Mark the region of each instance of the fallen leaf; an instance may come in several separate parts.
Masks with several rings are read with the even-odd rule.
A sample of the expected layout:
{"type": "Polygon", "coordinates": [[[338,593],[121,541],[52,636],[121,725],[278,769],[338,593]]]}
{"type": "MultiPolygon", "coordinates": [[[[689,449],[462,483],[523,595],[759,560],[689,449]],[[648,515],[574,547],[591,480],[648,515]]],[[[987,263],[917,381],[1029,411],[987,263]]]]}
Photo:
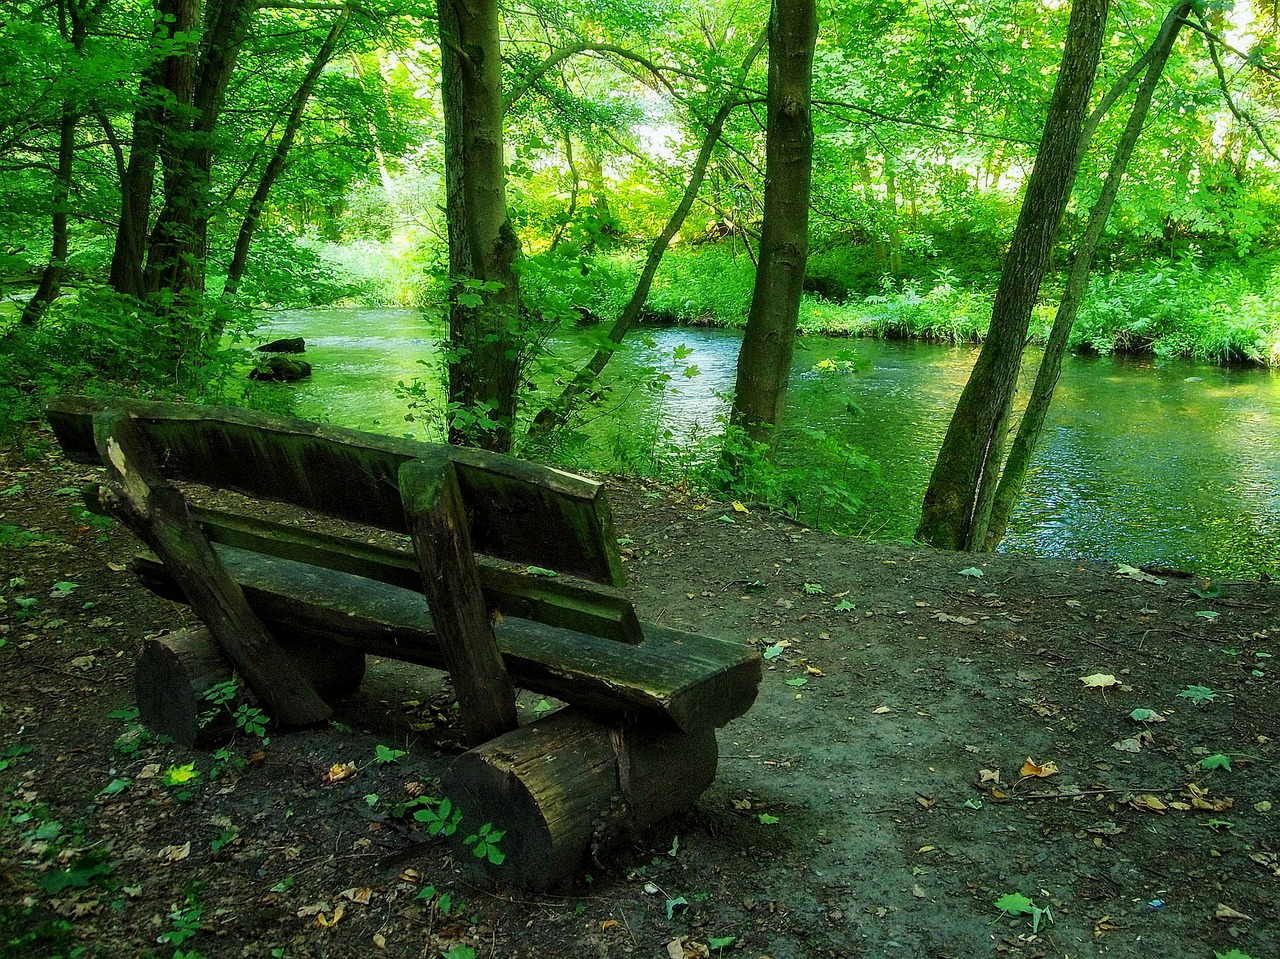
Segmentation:
{"type": "Polygon", "coordinates": [[[164,847],[160,850],[157,857],[169,863],[177,862],[185,859],[190,855],[191,847],[191,842],[189,841],[181,845],[172,845],[164,847]]]}
{"type": "Polygon", "coordinates": [[[739,501],[733,501],[732,506],[735,511],[741,513],[749,513],[749,509],[744,504],[739,501]]]}
{"type": "Polygon", "coordinates": [[[1121,751],[1133,753],[1139,753],[1142,748],[1141,742],[1136,738],[1128,738],[1113,743],[1111,748],[1121,751]]]}
{"type": "Polygon", "coordinates": [[[917,803],[923,808],[927,810],[936,805],[937,800],[933,798],[922,796],[917,796],[916,799],[917,803]]]}
{"type": "Polygon", "coordinates": [[[1055,762],[1047,762],[1043,764],[1036,763],[1031,757],[1021,766],[1020,775],[1024,777],[1030,777],[1047,778],[1058,774],[1060,771],[1055,762]]]}
{"type": "Polygon", "coordinates": [[[918,884],[912,886],[912,893],[913,897],[921,899],[926,898],[926,891],[918,884]]]}
{"type": "Polygon", "coordinates": [[[1250,917],[1224,904],[1220,903],[1215,907],[1214,918],[1218,920],[1227,921],[1237,920],[1252,921],[1250,917]]]}
{"type": "Polygon", "coordinates": [[[386,946],[386,938],[380,933],[374,933],[372,937],[373,946],[381,950],[385,950],[386,946]]]}
{"type": "Polygon", "coordinates": [[[925,845],[917,849],[917,854],[922,854],[934,851],[937,848],[933,845],[925,845]]]}
{"type": "Polygon", "coordinates": [[[873,710],[873,714],[883,715],[892,712],[892,708],[885,706],[879,706],[873,710]]]}
{"type": "Polygon", "coordinates": [[[342,781],[355,775],[357,768],[354,763],[335,763],[330,768],[323,776],[323,781],[330,784],[342,781]]]}
{"type": "Polygon", "coordinates": [[[930,618],[937,621],[947,623],[954,623],[964,625],[976,625],[977,620],[964,616],[955,616],[939,611],[931,616],[930,618]]]}
{"type": "Polygon", "coordinates": [[[614,919],[609,919],[602,922],[600,926],[601,932],[606,931],[617,926],[618,925],[618,921],[614,919]]]}
{"type": "Polygon", "coordinates": [[[319,902],[308,906],[303,906],[298,909],[296,914],[298,918],[305,918],[318,915],[329,911],[330,907],[329,903],[325,902],[319,902]]]}
{"type": "Polygon", "coordinates": [[[1165,585],[1165,580],[1145,572],[1137,568],[1124,564],[1119,564],[1114,573],[1119,576],[1126,577],[1141,582],[1151,583],[1157,585],[1165,585]]]}
{"type": "Polygon", "coordinates": [[[979,771],[980,779],[978,784],[984,784],[988,782],[997,783],[1000,781],[1000,771],[984,768],[979,771]]]}
{"type": "Polygon", "coordinates": [[[1081,677],[1080,681],[1087,687],[1096,688],[1106,688],[1117,685],[1118,681],[1113,674],[1096,673],[1089,676],[1081,677]]]}
{"type": "Polygon", "coordinates": [[[354,887],[342,891],[339,895],[344,898],[350,901],[361,904],[366,904],[371,900],[373,893],[372,887],[354,887]]]}
{"type": "Polygon", "coordinates": [[[959,571],[958,575],[974,578],[980,578],[984,576],[984,572],[980,569],[976,567],[970,567],[959,571]]]}
{"type": "Polygon", "coordinates": [[[1130,798],[1129,803],[1133,808],[1158,814],[1163,814],[1169,807],[1157,797],[1149,794],[1144,794],[1130,798]]]}

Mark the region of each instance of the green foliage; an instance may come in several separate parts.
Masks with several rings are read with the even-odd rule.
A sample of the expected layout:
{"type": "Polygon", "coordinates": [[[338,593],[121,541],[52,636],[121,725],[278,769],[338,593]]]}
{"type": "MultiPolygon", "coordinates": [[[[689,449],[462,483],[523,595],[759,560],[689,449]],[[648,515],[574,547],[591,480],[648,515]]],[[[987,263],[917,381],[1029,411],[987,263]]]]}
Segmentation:
{"type": "Polygon", "coordinates": [[[400,759],[409,754],[406,750],[394,749],[381,744],[377,744],[374,762],[380,765],[398,763],[400,759]]]}
{"type": "Polygon", "coordinates": [[[411,802],[413,820],[425,824],[430,836],[450,836],[455,833],[462,819],[462,810],[454,807],[452,802],[448,797],[440,798],[422,797],[411,802]]]}
{"type": "Polygon", "coordinates": [[[491,823],[483,823],[476,833],[464,837],[464,845],[471,846],[473,855],[477,858],[487,859],[491,865],[501,865],[505,860],[506,854],[499,848],[499,844],[506,834],[506,830],[498,830],[493,828],[491,823]]]}
{"type": "Polygon", "coordinates": [[[1194,705],[1201,707],[1205,706],[1217,699],[1217,693],[1207,687],[1196,685],[1189,685],[1177,695],[1181,698],[1189,698],[1194,705]]]}

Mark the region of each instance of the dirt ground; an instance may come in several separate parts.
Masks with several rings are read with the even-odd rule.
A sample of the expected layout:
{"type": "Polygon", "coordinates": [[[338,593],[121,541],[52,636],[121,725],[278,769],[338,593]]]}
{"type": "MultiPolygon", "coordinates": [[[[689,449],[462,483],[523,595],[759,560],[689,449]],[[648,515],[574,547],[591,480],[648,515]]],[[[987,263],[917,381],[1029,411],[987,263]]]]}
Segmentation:
{"type": "Polygon", "coordinates": [[[192,624],[188,613],[138,587],[124,565],[136,547],[127,534],[84,515],[74,490],[94,472],[60,460],[48,438],[35,437],[0,460],[0,670],[0,955],[18,957],[616,957],[773,957],[1280,957],[1280,658],[1280,585],[1125,571],[1090,563],[943,553],[830,537],[757,512],[689,499],[679,491],[618,482],[610,490],[633,593],[644,619],[757,645],[766,655],[765,679],[753,710],[721,731],[719,777],[693,808],[621,847],[574,885],[547,896],[473,883],[464,852],[422,839],[393,807],[426,790],[459,750],[457,722],[439,675],[378,662],[329,728],[235,742],[232,765],[213,778],[216,756],[154,741],[130,712],[133,658],[141,638],[192,624]],[[355,775],[330,784],[325,776],[336,763],[353,763],[355,775]]]}

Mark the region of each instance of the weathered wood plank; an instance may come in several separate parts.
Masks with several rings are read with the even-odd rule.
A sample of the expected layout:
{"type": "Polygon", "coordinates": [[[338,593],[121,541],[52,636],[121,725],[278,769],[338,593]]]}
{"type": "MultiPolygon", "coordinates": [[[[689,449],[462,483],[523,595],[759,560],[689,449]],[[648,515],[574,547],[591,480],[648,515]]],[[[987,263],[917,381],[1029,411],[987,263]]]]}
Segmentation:
{"type": "Polygon", "coordinates": [[[551,468],[480,450],[464,450],[384,436],[233,408],[159,403],[118,398],[55,396],[47,403],[45,413],[68,457],[80,462],[101,462],[92,437],[92,415],[107,408],[127,412],[152,446],[165,478],[239,491],[251,496],[287,502],[350,521],[407,533],[397,478],[401,464],[445,448],[454,462],[472,530],[473,543],[480,552],[527,565],[536,565],[618,587],[624,582],[603,484],[551,468]]]}
{"type": "MultiPolygon", "coordinates": [[[[763,670],[759,652],[741,644],[642,623],[644,641],[634,646],[510,617],[494,625],[494,636],[514,685],[591,709],[649,717],[673,724],[686,732],[718,727],[745,713],[754,701],[763,670]]],[[[313,639],[436,668],[445,667],[430,615],[420,593],[312,565],[220,545],[215,547],[258,615],[284,641],[313,639]]],[[[133,566],[144,584],[166,597],[180,600],[161,563],[141,556],[133,566]]]]}
{"type": "Polygon", "coordinates": [[[430,458],[405,462],[398,473],[405,514],[422,576],[422,584],[461,711],[468,745],[475,746],[518,727],[514,690],[495,641],[488,608],[481,587],[461,494],[447,450],[439,450],[430,458]]]}
{"type": "Polygon", "coordinates": [[[223,566],[212,545],[189,516],[182,494],[162,480],[145,436],[125,414],[106,411],[93,416],[93,432],[100,456],[113,478],[103,505],[160,556],[176,582],[253,692],[284,725],[305,726],[328,719],[333,712],[315,692],[252,611],[239,586],[223,566]]]}
{"type": "MultiPolygon", "coordinates": [[[[566,576],[549,577],[530,575],[524,568],[478,554],[476,561],[487,607],[504,617],[513,616],[633,644],[643,639],[633,603],[621,589],[566,576]]],[[[413,550],[372,544],[289,525],[189,505],[190,513],[212,541],[350,573],[408,589],[421,590],[421,576],[413,550]]],[[[94,509],[98,494],[92,491],[86,495],[87,506],[94,509]]]]}

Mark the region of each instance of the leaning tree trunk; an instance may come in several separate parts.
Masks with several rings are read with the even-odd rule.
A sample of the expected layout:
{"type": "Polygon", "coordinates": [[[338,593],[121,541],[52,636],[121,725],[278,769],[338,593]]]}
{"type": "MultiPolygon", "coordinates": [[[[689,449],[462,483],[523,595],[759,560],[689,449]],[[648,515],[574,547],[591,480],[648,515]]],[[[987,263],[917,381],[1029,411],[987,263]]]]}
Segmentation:
{"type": "MultiPolygon", "coordinates": [[[[652,243],[645,263],[630,299],[608,332],[605,346],[598,350],[568,383],[557,397],[536,415],[530,427],[530,435],[545,436],[568,421],[584,395],[608,363],[625,336],[639,318],[663,256],[682,226],[696,199],[707,172],[713,152],[730,113],[745,101],[734,97],[723,103],[710,122],[680,202],[670,216],[663,231],[652,243]]],[[[763,34],[743,61],[742,72],[746,73],[763,46],[767,35],[763,34]]]]}
{"type": "Polygon", "coordinates": [[[1138,89],[1128,122],[1115,151],[1102,191],[1090,214],[1085,233],[1076,250],[1072,270],[1060,301],[1033,389],[1000,477],[983,548],[993,550],[1002,539],[1039,439],[1060,373],[1069,335],[1086,290],[1094,256],[1148,113],[1155,90],[1160,80],[1176,39],[1192,6],[1191,0],[1180,0],[1166,17],[1147,57],[1147,73],[1138,89]]]}
{"type": "Polygon", "coordinates": [[[223,291],[223,298],[228,301],[234,299],[245,270],[252,241],[271,189],[286,166],[291,149],[317,81],[331,59],[339,41],[350,20],[350,10],[344,8],[337,16],[325,40],[316,54],[302,82],[293,97],[290,111],[270,160],[260,178],[241,224],[223,291]]]}
{"type": "Polygon", "coordinates": [[[1076,0],[1072,8],[1064,54],[1039,148],[995,300],[989,333],[956,407],[926,491],[917,538],[935,547],[955,549],[978,549],[983,545],[1031,313],[1048,267],[1054,239],[1078,170],[1078,145],[1100,54],[1109,0],[1076,0]]]}
{"type": "Polygon", "coordinates": [[[48,307],[59,294],[69,248],[68,205],[72,180],[76,130],[79,119],[74,101],[68,100],[63,102],[60,123],[58,162],[53,194],[53,208],[51,228],[52,247],[49,260],[42,273],[38,288],[23,310],[20,320],[23,325],[36,325],[48,307]]]}
{"type": "Polygon", "coordinates": [[[450,442],[505,452],[511,448],[519,375],[519,292],[515,266],[521,246],[508,217],[505,196],[504,143],[498,0],[438,0],[444,82],[442,90],[445,123],[446,214],[450,255],[450,288],[447,416],[450,442]]]}
{"type": "Polygon", "coordinates": [[[769,60],[764,213],[753,296],[738,363],[731,421],[756,442],[770,443],[783,411],[793,351],[808,248],[808,212],[814,139],[810,103],[813,58],[817,29],[815,0],[773,0],[769,29],[769,60]]]}

